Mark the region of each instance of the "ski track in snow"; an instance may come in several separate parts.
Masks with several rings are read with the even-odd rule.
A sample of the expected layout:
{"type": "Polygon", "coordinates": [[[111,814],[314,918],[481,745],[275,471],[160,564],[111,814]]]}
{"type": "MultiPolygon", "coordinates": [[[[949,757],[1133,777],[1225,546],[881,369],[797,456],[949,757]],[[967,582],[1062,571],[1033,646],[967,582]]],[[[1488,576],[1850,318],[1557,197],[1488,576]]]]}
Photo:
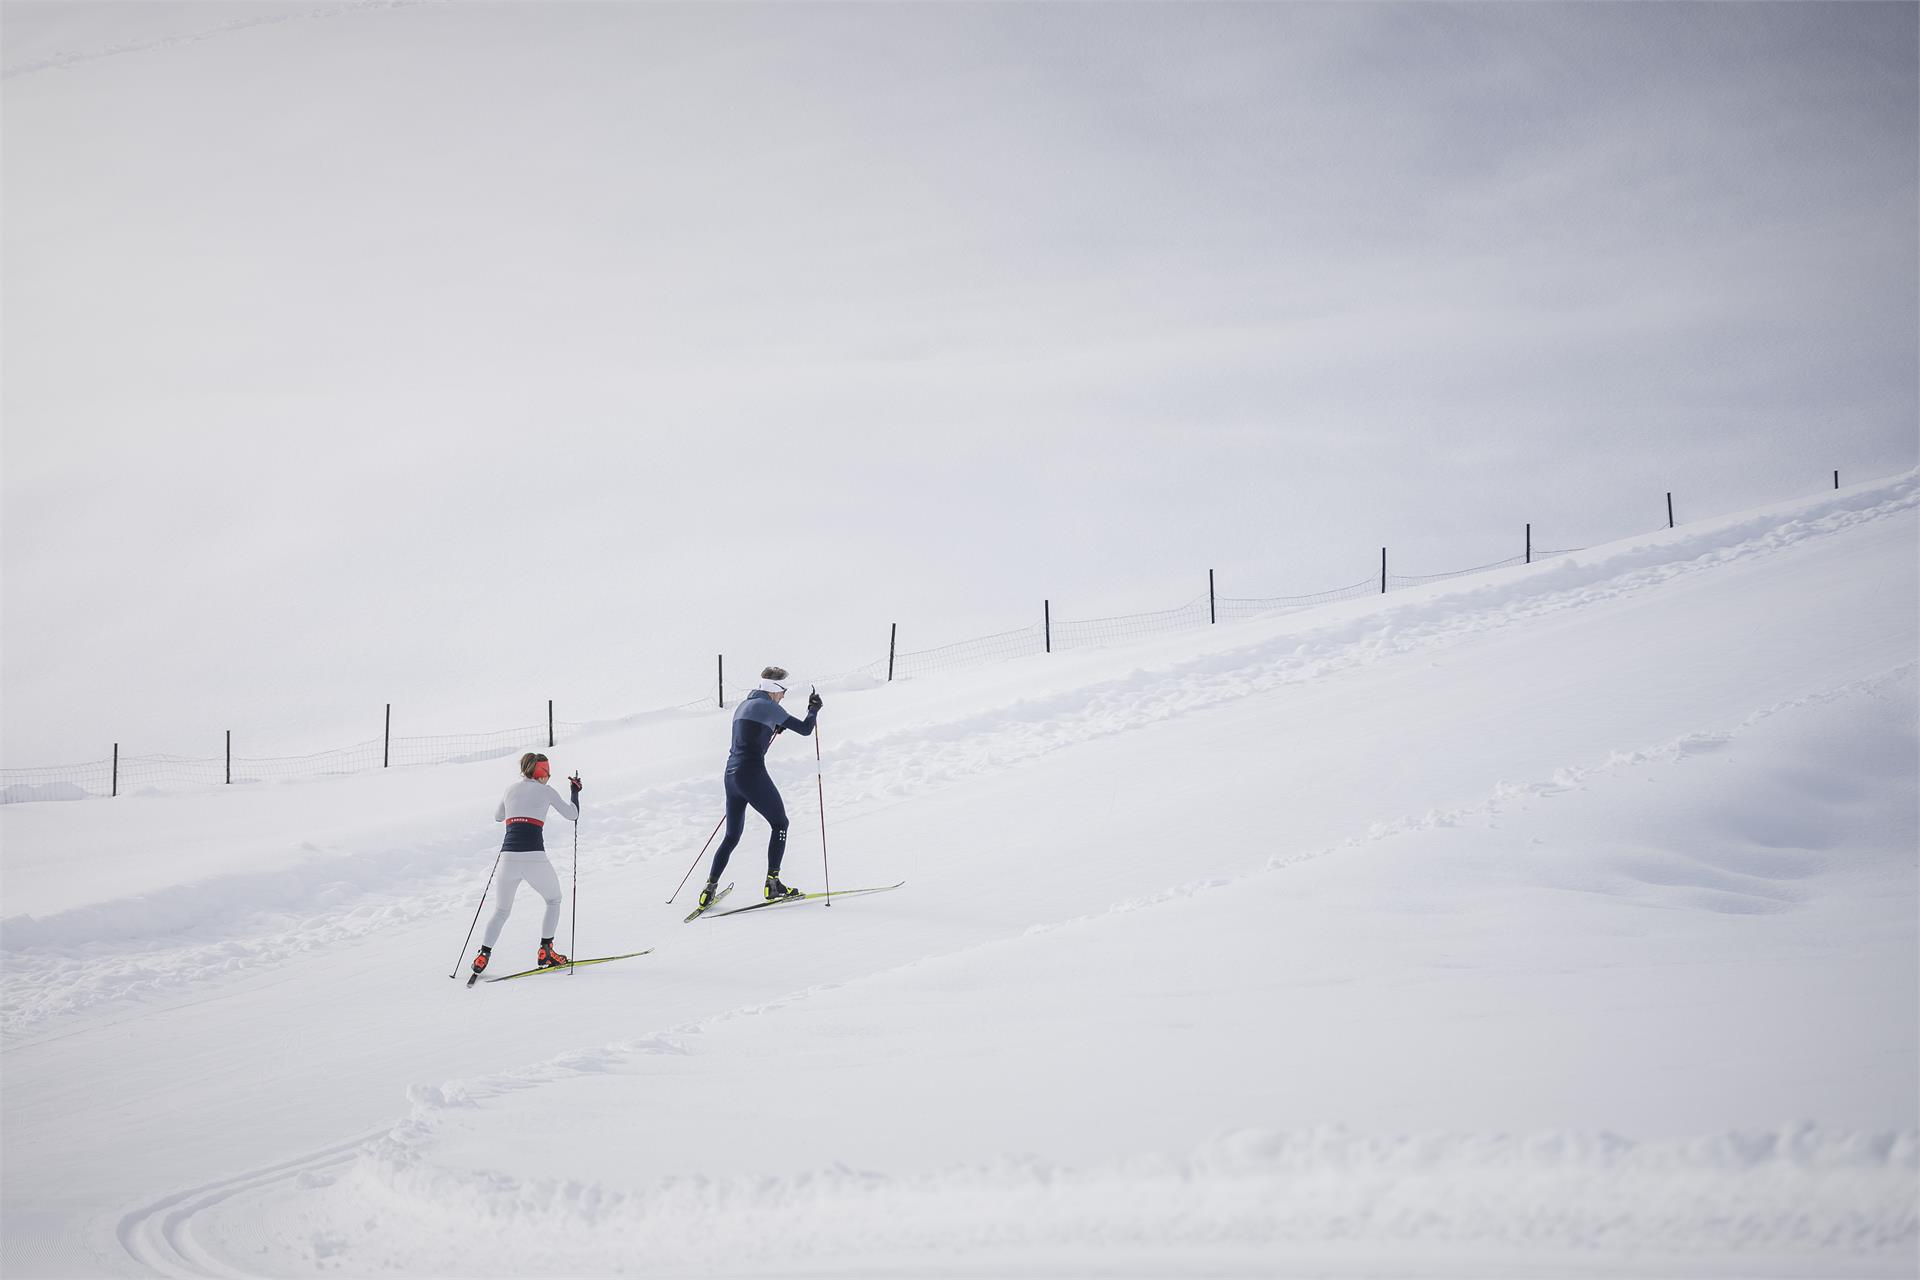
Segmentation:
{"type": "MultiPolygon", "coordinates": [[[[1360,616],[1036,697],[1024,697],[937,723],[922,723],[836,744],[828,769],[843,820],[945,787],[957,779],[1004,772],[1080,743],[1153,725],[1244,697],[1336,675],[1410,653],[1440,650],[1524,622],[1656,590],[1673,579],[1777,553],[1920,508],[1920,473],[1809,503],[1793,518],[1770,515],[1656,539],[1624,550],[1507,571],[1501,581],[1463,589],[1457,583],[1398,598],[1360,616]]],[[[457,916],[472,909],[472,840],[461,836],[423,845],[318,858],[278,872],[236,874],[45,917],[15,916],[0,922],[0,1034],[14,1041],[49,1020],[119,1003],[166,999],[207,984],[277,968],[310,953],[425,918],[457,916]]],[[[703,775],[609,801],[593,811],[597,856],[604,871],[660,858],[675,862],[703,839],[713,819],[713,778],[703,775]]],[[[1283,861],[1325,856],[1366,839],[1488,812],[1517,797],[1577,784],[1586,771],[1568,769],[1465,809],[1402,820],[1331,848],[1284,856],[1283,861]]],[[[815,764],[788,759],[771,769],[785,789],[813,775],[815,764]]],[[[1650,749],[1655,755],[1688,750],[1682,740],[1650,749]]]]}
{"type": "Polygon", "coordinates": [[[322,19],[365,11],[400,8],[430,2],[426,0],[343,0],[335,4],[303,8],[280,8],[195,31],[130,41],[87,50],[60,49],[0,68],[0,80],[9,80],[45,71],[63,69],[102,59],[192,44],[259,27],[322,19]]]}
{"type": "MultiPolygon", "coordinates": [[[[1735,1254],[1897,1260],[1920,1239],[1920,1132],[1826,1132],[1810,1124],[1649,1142],[1600,1133],[1358,1135],[1339,1126],[1300,1132],[1241,1129],[1179,1155],[1145,1154],[1085,1168],[1020,1156],[904,1176],[837,1165],[795,1176],[668,1176],[631,1188],[445,1167],[432,1158],[447,1119],[544,1086],[607,1074],[636,1075],[647,1057],[687,1054],[686,1041],[727,1023],[774,1013],[849,984],[838,980],[487,1076],[408,1088],[409,1111],[391,1130],[161,1199],[123,1217],[118,1237],[131,1256],[162,1275],[239,1276],[201,1236],[231,1200],[329,1188],[345,1198],[296,1248],[295,1257],[319,1266],[350,1255],[368,1205],[401,1215],[435,1241],[433,1258],[486,1260],[473,1223],[531,1239],[596,1241],[577,1265],[592,1270],[610,1232],[657,1268],[779,1273],[810,1257],[846,1262],[846,1240],[858,1234],[863,1265],[897,1265],[901,1274],[939,1274],[926,1257],[1008,1258],[1019,1271],[1058,1240],[1106,1252],[1146,1269],[1161,1255],[1191,1263],[1198,1248],[1250,1259],[1266,1248],[1334,1242],[1360,1249],[1463,1246],[1603,1253],[1628,1245],[1640,1259],[1735,1254]],[[744,1214],[766,1231],[715,1250],[709,1224],[744,1214]]],[[[1299,863],[1426,829],[1494,819],[1516,804],[1573,793],[1611,775],[1722,750],[1780,714],[1854,698],[1910,697],[1919,663],[1766,707],[1727,731],[1690,734],[1532,783],[1499,782],[1483,803],[1372,825],[1365,833],[1311,852],[1276,856],[1250,876],[1200,879],[1094,913],[913,960],[851,981],[889,976],[1285,872],[1299,863]]],[[[564,1245],[546,1261],[567,1270],[564,1245]]]]}
{"type": "Polygon", "coordinates": [[[117,1225],[117,1238],[127,1254],[154,1274],[165,1276],[232,1277],[243,1280],[252,1273],[224,1265],[196,1239],[192,1229],[200,1217],[229,1199],[288,1183],[303,1187],[321,1186],[331,1170],[352,1162],[373,1138],[367,1136],[293,1160],[172,1195],[124,1216],[117,1225]]]}

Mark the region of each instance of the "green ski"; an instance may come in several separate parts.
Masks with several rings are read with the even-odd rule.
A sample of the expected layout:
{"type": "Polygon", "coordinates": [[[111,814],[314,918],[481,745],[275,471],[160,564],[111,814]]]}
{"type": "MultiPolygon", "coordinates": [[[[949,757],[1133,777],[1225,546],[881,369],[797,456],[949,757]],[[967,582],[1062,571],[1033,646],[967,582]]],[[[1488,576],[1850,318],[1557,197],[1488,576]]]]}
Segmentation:
{"type": "Polygon", "coordinates": [[[725,911],[712,913],[718,918],[786,904],[872,894],[889,891],[902,887],[906,882],[902,881],[893,885],[877,887],[814,893],[754,903],[725,911]]]}
{"type": "Polygon", "coordinates": [[[696,907],[692,913],[685,917],[683,923],[690,923],[709,910],[732,891],[734,885],[729,883],[717,893],[713,901],[705,907],[696,907]]]}
{"type": "Polygon", "coordinates": [[[541,967],[515,973],[485,978],[488,983],[510,980],[538,974],[564,972],[574,968],[610,962],[650,954],[653,949],[649,948],[644,950],[621,955],[593,958],[569,962],[565,964],[541,967]]]}

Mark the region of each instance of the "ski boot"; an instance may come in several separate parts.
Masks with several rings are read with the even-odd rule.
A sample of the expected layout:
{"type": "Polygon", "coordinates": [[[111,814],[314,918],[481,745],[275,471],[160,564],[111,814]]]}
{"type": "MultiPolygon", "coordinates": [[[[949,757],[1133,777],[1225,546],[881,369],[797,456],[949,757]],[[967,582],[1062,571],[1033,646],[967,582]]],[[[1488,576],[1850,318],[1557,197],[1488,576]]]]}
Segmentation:
{"type": "Polygon", "coordinates": [[[776,874],[767,875],[763,891],[764,899],[770,901],[798,898],[803,896],[800,890],[784,885],[776,874]]]}
{"type": "Polygon", "coordinates": [[[471,963],[472,974],[477,977],[483,973],[489,963],[491,948],[487,946],[482,946],[471,963]]]}
{"type": "Polygon", "coordinates": [[[716,881],[708,881],[700,893],[697,902],[698,909],[703,911],[712,905],[717,900],[719,893],[716,881]]]}
{"type": "Polygon", "coordinates": [[[552,939],[543,939],[538,955],[538,967],[543,968],[564,966],[569,963],[569,958],[555,950],[552,944],[552,939]]]}

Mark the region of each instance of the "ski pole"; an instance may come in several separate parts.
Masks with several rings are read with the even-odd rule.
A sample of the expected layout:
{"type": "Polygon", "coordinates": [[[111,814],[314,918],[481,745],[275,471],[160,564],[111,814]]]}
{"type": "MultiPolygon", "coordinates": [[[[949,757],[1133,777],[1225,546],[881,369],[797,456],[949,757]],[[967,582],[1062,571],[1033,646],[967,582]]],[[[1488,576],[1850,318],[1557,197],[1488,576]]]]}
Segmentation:
{"type": "MultiPolygon", "coordinates": [[[[573,864],[572,869],[573,889],[570,930],[570,956],[577,956],[578,855],[578,840],[579,820],[577,815],[574,820],[573,843],[573,864]]],[[[577,813],[579,791],[578,786],[580,780],[577,772],[571,777],[574,784],[573,792],[577,813]]],[[[574,967],[569,964],[569,975],[574,971],[574,967]]]]}
{"type": "Polygon", "coordinates": [[[497,852],[495,862],[489,874],[488,881],[476,910],[474,920],[470,925],[469,932],[463,943],[460,955],[456,960],[456,967],[455,972],[449,974],[449,978],[457,978],[460,960],[465,958],[466,946],[470,943],[473,930],[477,925],[477,920],[485,901],[502,855],[497,852]]]}
{"type": "Polygon", "coordinates": [[[704,856],[707,848],[712,842],[725,820],[724,812],[721,820],[718,822],[699,853],[689,867],[681,882],[667,902],[670,906],[691,875],[693,870],[704,856]]]}
{"type": "Polygon", "coordinates": [[[821,736],[816,722],[814,737],[816,746],[816,783],[819,806],[822,841],[823,875],[825,884],[824,906],[831,907],[830,870],[828,866],[826,831],[824,819],[824,792],[821,771],[821,736]]]}

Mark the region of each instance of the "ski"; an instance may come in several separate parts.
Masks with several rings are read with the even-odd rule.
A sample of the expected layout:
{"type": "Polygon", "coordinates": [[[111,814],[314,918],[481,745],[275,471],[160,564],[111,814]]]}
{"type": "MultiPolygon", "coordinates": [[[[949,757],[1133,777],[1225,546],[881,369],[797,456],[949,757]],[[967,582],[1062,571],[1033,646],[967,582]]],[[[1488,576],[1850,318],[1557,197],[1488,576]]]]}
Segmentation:
{"type": "Polygon", "coordinates": [[[703,914],[709,911],[731,892],[734,886],[731,882],[717,893],[714,900],[705,907],[696,907],[692,913],[685,917],[683,923],[690,923],[703,914]]]}
{"type": "Polygon", "coordinates": [[[716,918],[734,915],[769,907],[787,904],[835,898],[866,895],[890,891],[904,886],[905,880],[892,885],[876,887],[804,894],[798,896],[754,903],[724,911],[712,913],[716,918]]]}
{"type": "Polygon", "coordinates": [[[617,956],[600,957],[574,961],[559,965],[539,967],[515,973],[485,978],[488,983],[510,980],[543,973],[564,972],[573,968],[593,965],[651,954],[653,948],[617,956]]]}

